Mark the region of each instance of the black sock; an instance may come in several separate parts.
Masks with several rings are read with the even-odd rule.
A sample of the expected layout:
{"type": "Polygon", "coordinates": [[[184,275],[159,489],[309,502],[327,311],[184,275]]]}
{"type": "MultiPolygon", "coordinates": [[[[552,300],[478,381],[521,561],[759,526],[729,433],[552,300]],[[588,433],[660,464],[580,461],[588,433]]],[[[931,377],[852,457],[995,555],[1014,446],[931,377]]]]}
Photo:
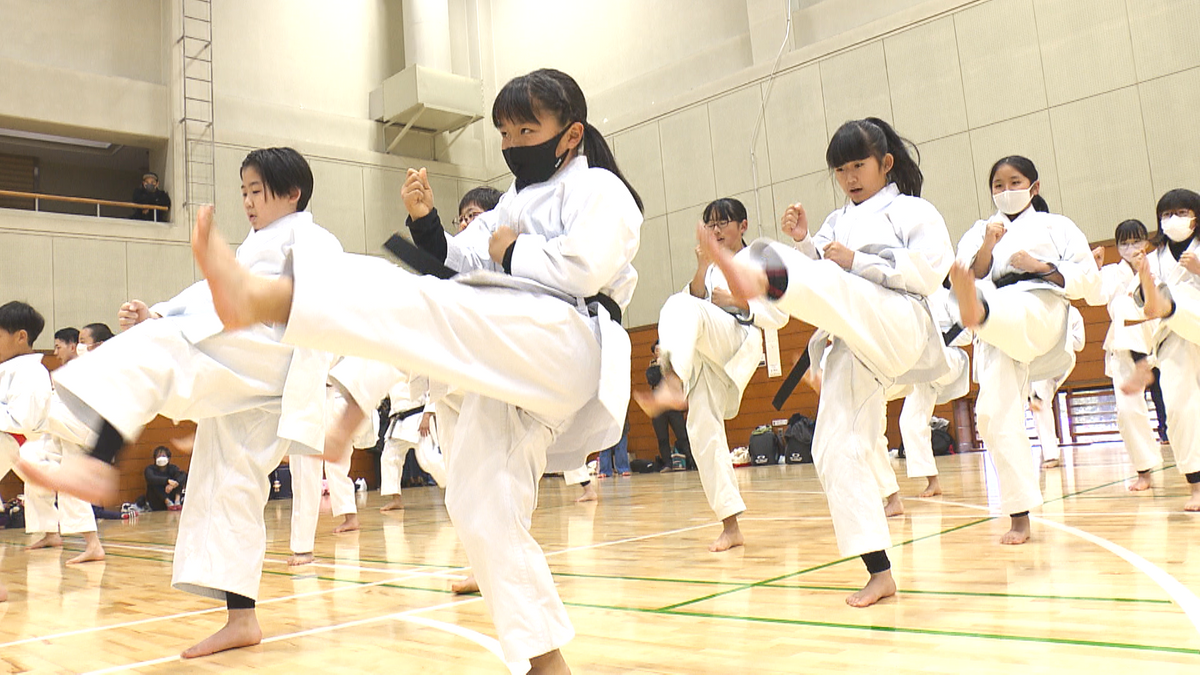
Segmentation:
{"type": "Polygon", "coordinates": [[[869,553],[860,556],[867,568],[869,573],[873,575],[890,569],[890,561],[887,556],[885,551],[880,550],[869,553]]]}
{"type": "Polygon", "coordinates": [[[1186,479],[1189,484],[1196,484],[1200,483],[1200,471],[1185,474],[1186,479]]]}
{"type": "Polygon", "coordinates": [[[591,482],[590,478],[589,480],[586,480],[581,483],[580,482],[581,487],[585,487],[589,485],[591,482]]]}
{"type": "Polygon", "coordinates": [[[1017,513],[1011,514],[1010,518],[1017,518],[1028,517],[1030,513],[1029,511],[1024,511],[1017,513]]]}
{"type": "Polygon", "coordinates": [[[226,592],[227,600],[227,610],[248,609],[254,609],[256,605],[256,601],[251,598],[230,592],[226,592]]]}
{"type": "Polygon", "coordinates": [[[106,420],[102,420],[102,425],[98,432],[97,442],[89,454],[94,457],[100,459],[110,464],[115,464],[116,455],[125,446],[126,442],[117,429],[106,420]]]}
{"type": "Polygon", "coordinates": [[[1150,474],[1152,470],[1143,470],[1137,472],[1139,476],[1145,476],[1150,474]]]}

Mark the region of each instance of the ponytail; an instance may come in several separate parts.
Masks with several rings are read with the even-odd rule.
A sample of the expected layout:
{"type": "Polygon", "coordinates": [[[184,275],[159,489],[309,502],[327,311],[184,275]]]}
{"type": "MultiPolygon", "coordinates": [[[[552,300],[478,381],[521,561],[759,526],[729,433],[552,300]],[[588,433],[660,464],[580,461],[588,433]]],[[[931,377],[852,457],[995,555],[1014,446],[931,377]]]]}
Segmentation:
{"type": "Polygon", "coordinates": [[[1031,204],[1036,211],[1046,213],[1050,211],[1048,204],[1040,194],[1038,195],[1034,195],[1031,200],[1031,204]]]}
{"type": "Polygon", "coordinates": [[[881,163],[887,153],[893,156],[893,166],[888,175],[889,182],[895,183],[901,193],[916,197],[920,196],[923,183],[923,175],[919,167],[919,154],[914,145],[902,138],[889,123],[879,118],[869,117],[864,119],[848,121],[840,126],[833,136],[827,149],[826,157],[828,168],[834,169],[847,163],[873,157],[881,163]]]}
{"type": "Polygon", "coordinates": [[[614,155],[600,131],[587,121],[583,121],[584,131],[584,138],[582,146],[582,152],[587,158],[589,167],[605,169],[618,177],[628,190],[640,211],[644,212],[643,202],[638,193],[619,169],[614,155]]]}

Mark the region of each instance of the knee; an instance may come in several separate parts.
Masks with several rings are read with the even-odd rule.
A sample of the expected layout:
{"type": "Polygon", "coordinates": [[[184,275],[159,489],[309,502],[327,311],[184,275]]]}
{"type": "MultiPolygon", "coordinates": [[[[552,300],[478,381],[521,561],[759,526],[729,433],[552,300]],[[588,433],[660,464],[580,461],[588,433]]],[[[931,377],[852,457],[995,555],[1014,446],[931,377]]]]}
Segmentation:
{"type": "Polygon", "coordinates": [[[669,296],[660,311],[660,324],[675,326],[689,321],[696,322],[703,310],[703,305],[706,301],[695,297],[685,292],[681,292],[669,296]]]}

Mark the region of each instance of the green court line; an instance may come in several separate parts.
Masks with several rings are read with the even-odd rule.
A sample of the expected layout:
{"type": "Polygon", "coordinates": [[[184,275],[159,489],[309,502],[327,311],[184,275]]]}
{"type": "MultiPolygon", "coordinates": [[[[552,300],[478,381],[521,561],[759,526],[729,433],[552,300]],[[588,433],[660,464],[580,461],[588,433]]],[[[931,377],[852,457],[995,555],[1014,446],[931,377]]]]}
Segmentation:
{"type": "MultiPolygon", "coordinates": [[[[989,592],[948,591],[928,590],[913,590],[905,589],[897,591],[897,595],[929,595],[975,597],[1063,600],[1107,602],[1160,604],[1173,605],[1173,601],[1166,599],[1150,599],[1111,597],[1070,596],[989,592]]],[[[814,590],[824,590],[844,592],[854,592],[861,589],[854,587],[771,583],[762,585],[765,587],[789,589],[814,590]]]]}
{"type": "MultiPolygon", "coordinates": [[[[718,597],[766,585],[836,565],[851,560],[856,559],[860,556],[848,556],[840,559],[814,566],[795,572],[748,584],[687,601],[659,608],[663,611],[675,610],[681,607],[701,602],[718,597]]],[[[910,539],[888,548],[893,549],[927,539],[937,537],[969,527],[994,520],[994,517],[985,517],[934,533],[910,539]]]]}

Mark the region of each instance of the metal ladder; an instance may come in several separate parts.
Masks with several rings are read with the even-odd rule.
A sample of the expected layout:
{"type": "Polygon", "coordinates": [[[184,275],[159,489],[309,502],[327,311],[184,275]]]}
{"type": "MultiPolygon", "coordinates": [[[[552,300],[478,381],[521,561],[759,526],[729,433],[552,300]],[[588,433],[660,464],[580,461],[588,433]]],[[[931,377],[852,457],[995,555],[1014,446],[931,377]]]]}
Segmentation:
{"type": "Polygon", "coordinates": [[[182,85],[183,101],[181,123],[184,143],[185,191],[183,212],[189,225],[194,222],[198,207],[215,202],[215,164],[212,72],[212,13],[211,0],[181,0],[182,31],[178,43],[182,53],[182,85]]]}

